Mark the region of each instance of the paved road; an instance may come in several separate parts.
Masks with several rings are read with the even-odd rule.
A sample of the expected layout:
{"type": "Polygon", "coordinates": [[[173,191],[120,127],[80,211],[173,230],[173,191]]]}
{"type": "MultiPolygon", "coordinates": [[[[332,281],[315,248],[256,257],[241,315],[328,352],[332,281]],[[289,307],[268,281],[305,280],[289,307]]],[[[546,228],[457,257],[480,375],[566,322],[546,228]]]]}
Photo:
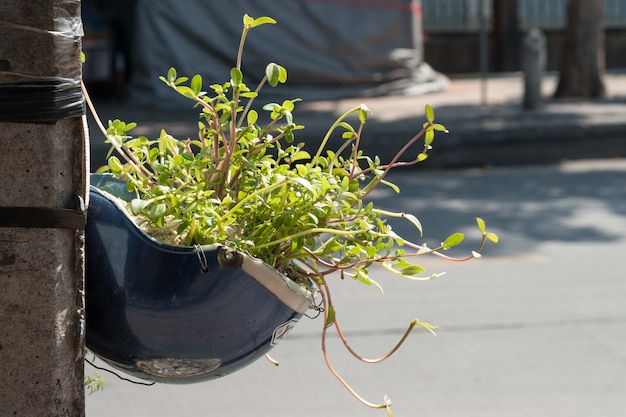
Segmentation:
{"type": "MultiPolygon", "coordinates": [[[[473,241],[473,219],[480,214],[501,238],[500,246],[487,248],[482,259],[466,264],[451,264],[433,259],[424,262],[431,272],[447,271],[445,278],[422,283],[401,281],[381,271],[377,276],[387,291],[383,298],[374,290],[352,282],[338,282],[334,285],[338,316],[354,347],[370,357],[383,353],[413,317],[439,325],[437,338],[424,332],[414,334],[398,354],[383,365],[365,366],[348,359],[332,338],[334,364],[366,398],[379,402],[385,393],[392,397],[394,416],[463,417],[623,417],[626,405],[626,160],[576,162],[560,166],[461,171],[407,171],[393,178],[404,191],[401,197],[382,191],[376,197],[383,206],[416,213],[425,225],[425,240],[435,242],[455,231],[467,231],[467,241],[473,241]]],[[[262,361],[221,380],[194,385],[141,387],[118,381],[109,376],[106,391],[87,397],[87,417],[326,416],[385,416],[384,411],[365,409],[352,399],[326,371],[319,348],[320,320],[304,320],[271,354],[282,363],[278,368],[262,361]]]]}

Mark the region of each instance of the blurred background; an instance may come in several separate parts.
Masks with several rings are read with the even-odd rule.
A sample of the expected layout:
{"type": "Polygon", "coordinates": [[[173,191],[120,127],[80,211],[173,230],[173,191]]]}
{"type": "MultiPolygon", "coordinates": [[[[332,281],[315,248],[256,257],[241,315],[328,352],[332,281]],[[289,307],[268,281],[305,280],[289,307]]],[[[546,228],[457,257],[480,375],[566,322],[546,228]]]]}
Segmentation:
{"type": "MultiPolygon", "coordinates": [[[[546,71],[558,71],[567,23],[568,0],[435,0],[371,1],[283,0],[269,3],[250,0],[236,0],[224,4],[205,1],[83,0],[83,17],[85,28],[84,49],[88,57],[83,74],[95,95],[124,97],[135,83],[140,85],[157,81],[141,79],[156,73],[161,74],[171,66],[177,67],[181,73],[201,73],[215,79],[223,78],[223,69],[233,65],[232,51],[239,41],[242,14],[273,16],[280,23],[273,28],[263,28],[252,35],[246,55],[250,67],[275,60],[289,69],[296,84],[334,84],[346,86],[343,96],[354,95],[349,85],[377,83],[410,76],[407,69],[414,70],[424,63],[445,75],[455,77],[487,71],[492,74],[522,70],[521,50],[524,33],[534,27],[541,29],[546,37],[546,71]],[[151,70],[146,67],[151,65],[159,67],[151,70]]],[[[601,9],[605,68],[615,70],[626,69],[626,3],[622,0],[595,0],[601,9]]],[[[424,82],[433,80],[424,75],[424,82]]]]}
{"type": "MultiPolygon", "coordinates": [[[[623,417],[626,402],[626,180],[626,0],[293,0],[216,2],[205,0],[83,0],[85,66],[83,75],[102,118],[139,122],[136,135],[156,136],[162,127],[175,136],[195,136],[196,113],[157,79],[172,65],[182,74],[202,73],[206,84],[226,81],[233,62],[243,14],[274,16],[279,25],[253,30],[244,54],[246,80],[256,80],[269,60],[285,66],[290,74],[287,87],[268,96],[302,97],[295,119],[307,127],[298,137],[315,145],[338,114],[364,101],[373,112],[363,134],[362,149],[386,161],[422,127],[425,103],[432,104],[438,121],[451,131],[436,138],[433,151],[420,170],[404,169],[391,176],[403,194],[382,190],[372,197],[381,207],[415,213],[425,226],[424,239],[433,245],[455,231],[466,232],[468,252],[477,240],[474,217],[481,216],[501,242],[486,249],[483,258],[463,265],[425,259],[428,272],[448,272],[442,279],[423,283],[405,282],[376,271],[386,295],[354,282],[333,282],[338,317],[354,347],[371,357],[383,354],[415,316],[438,326],[437,338],[417,331],[395,357],[383,365],[362,366],[345,355],[336,337],[331,337],[333,362],[358,391],[375,403],[390,394],[396,416],[475,417],[623,417]]],[[[385,411],[364,409],[346,393],[325,368],[319,346],[320,320],[303,320],[271,354],[282,363],[278,368],[261,361],[221,380],[186,386],[139,387],[106,374],[106,391],[87,397],[88,417],[247,416],[382,416],[385,411]]],[[[104,163],[108,148],[91,118],[92,170],[104,163]]]]}

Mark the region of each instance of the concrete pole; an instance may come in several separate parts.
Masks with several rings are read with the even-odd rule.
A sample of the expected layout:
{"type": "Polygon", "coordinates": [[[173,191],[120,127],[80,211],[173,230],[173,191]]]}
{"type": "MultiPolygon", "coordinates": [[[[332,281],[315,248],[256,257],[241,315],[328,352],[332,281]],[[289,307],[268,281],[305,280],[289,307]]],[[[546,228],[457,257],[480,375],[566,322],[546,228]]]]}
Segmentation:
{"type": "Polygon", "coordinates": [[[80,0],[40,0],[16,1],[0,0],[0,167],[0,416],[47,417],[84,416],[83,355],[83,266],[82,227],[85,212],[81,210],[86,194],[86,135],[80,86],[80,0]]]}

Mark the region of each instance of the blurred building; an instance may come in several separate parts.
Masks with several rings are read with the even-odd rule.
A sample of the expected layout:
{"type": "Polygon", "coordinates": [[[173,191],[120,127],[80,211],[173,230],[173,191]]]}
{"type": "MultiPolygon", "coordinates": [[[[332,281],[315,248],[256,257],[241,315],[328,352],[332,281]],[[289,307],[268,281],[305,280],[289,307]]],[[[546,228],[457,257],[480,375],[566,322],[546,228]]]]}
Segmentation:
{"type": "MultiPolygon", "coordinates": [[[[255,0],[231,0],[227,2],[192,0],[83,0],[83,15],[85,26],[84,48],[88,58],[83,71],[86,82],[102,88],[103,93],[121,95],[129,91],[152,102],[160,100],[158,75],[164,74],[171,65],[184,74],[202,73],[212,82],[221,82],[231,66],[241,28],[241,17],[245,12],[253,16],[270,15],[280,22],[275,28],[258,28],[248,41],[244,70],[253,80],[263,75],[256,73],[269,59],[287,67],[294,96],[326,99],[348,95],[416,94],[443,88],[446,80],[441,74],[475,73],[480,70],[480,30],[484,27],[487,43],[487,68],[491,72],[520,70],[518,46],[522,35],[529,27],[538,27],[545,32],[548,44],[548,70],[558,69],[563,30],[565,25],[567,0],[276,0],[263,2],[255,0]],[[508,4],[517,4],[516,10],[502,10],[508,4]]],[[[626,68],[626,0],[605,0],[606,64],[607,69],[626,68]]]]}
{"type": "MultiPolygon", "coordinates": [[[[506,40],[498,39],[501,35],[493,25],[499,21],[493,14],[495,3],[506,4],[509,0],[422,0],[425,60],[435,68],[447,74],[464,73],[471,73],[479,71],[479,33],[481,26],[481,6],[484,6],[484,18],[489,34],[489,70],[493,72],[517,70],[521,68],[518,53],[514,55],[515,61],[506,65],[498,61],[499,55],[498,48],[516,49],[517,45],[506,44],[506,40]]],[[[519,43],[524,32],[531,27],[538,27],[546,34],[548,46],[547,70],[558,70],[563,33],[567,18],[567,0],[514,0],[517,4],[517,36],[515,40],[519,43]]],[[[611,69],[626,69],[626,4],[626,0],[605,0],[606,52],[606,68],[611,69]]],[[[504,25],[511,22],[499,22],[504,25]]]]}

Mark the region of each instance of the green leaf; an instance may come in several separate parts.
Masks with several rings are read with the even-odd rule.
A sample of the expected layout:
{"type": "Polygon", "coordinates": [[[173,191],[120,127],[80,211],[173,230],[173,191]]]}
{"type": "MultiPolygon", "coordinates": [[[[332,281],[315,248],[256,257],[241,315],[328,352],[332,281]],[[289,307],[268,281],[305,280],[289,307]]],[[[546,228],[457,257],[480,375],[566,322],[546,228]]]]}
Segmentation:
{"type": "Polygon", "coordinates": [[[164,203],[160,203],[156,205],[152,214],[154,217],[159,218],[163,217],[165,214],[166,210],[166,206],[164,203]]]}
{"type": "Polygon", "coordinates": [[[196,96],[199,95],[202,89],[202,79],[201,75],[197,74],[192,77],[192,79],[190,85],[191,88],[194,92],[196,96]]]}
{"type": "Polygon", "coordinates": [[[347,131],[351,132],[355,132],[355,130],[350,124],[345,122],[341,122],[336,126],[344,128],[347,131]]]}
{"type": "Polygon", "coordinates": [[[420,274],[425,272],[426,270],[422,266],[418,265],[412,265],[402,268],[400,271],[401,274],[407,276],[411,276],[420,274]]]}
{"type": "Polygon", "coordinates": [[[425,153],[420,153],[419,155],[418,153],[417,160],[419,162],[421,162],[427,159],[428,157],[429,156],[425,153]]]}
{"type": "Polygon", "coordinates": [[[293,178],[291,180],[299,184],[316,197],[317,196],[317,192],[316,191],[310,182],[303,178],[297,177],[293,178]]]}
{"type": "Polygon", "coordinates": [[[272,221],[272,227],[274,227],[276,229],[280,228],[282,226],[284,217],[282,216],[275,216],[273,220],[272,221]]]}
{"type": "Polygon", "coordinates": [[[258,118],[258,112],[257,112],[254,110],[250,110],[247,115],[247,121],[248,125],[253,125],[257,122],[258,118]]]}
{"type": "Polygon", "coordinates": [[[234,67],[232,67],[230,73],[231,79],[234,86],[236,86],[242,83],[243,79],[243,73],[238,68],[234,67]]]}
{"type": "Polygon", "coordinates": [[[412,214],[408,213],[410,214],[405,214],[404,217],[416,227],[420,232],[421,235],[422,233],[422,226],[421,222],[417,219],[417,217],[412,214]]]}
{"type": "Polygon", "coordinates": [[[444,132],[445,133],[449,133],[449,132],[443,125],[439,124],[433,124],[432,126],[435,130],[444,132]]]}
{"type": "Polygon", "coordinates": [[[368,107],[364,104],[361,104],[359,112],[359,121],[362,123],[364,123],[371,112],[368,107]]]}
{"type": "Polygon", "coordinates": [[[197,96],[196,95],[192,89],[186,86],[176,86],[176,91],[180,94],[188,98],[193,99],[197,96]]]}
{"type": "Polygon", "coordinates": [[[412,325],[421,327],[427,330],[434,335],[436,335],[435,332],[435,331],[437,327],[425,322],[421,322],[420,320],[416,319],[415,318],[412,322],[412,325]]]}
{"type": "Polygon", "coordinates": [[[425,114],[428,122],[432,123],[434,120],[434,112],[432,108],[429,104],[426,104],[425,109],[425,114]]]}
{"type": "Polygon", "coordinates": [[[133,199],[130,203],[130,207],[133,214],[134,215],[139,215],[144,208],[149,204],[149,201],[147,201],[136,198],[137,199],[133,199]]]}
{"type": "Polygon", "coordinates": [[[176,81],[177,77],[177,73],[175,68],[173,67],[171,67],[168,71],[167,76],[167,80],[172,83],[173,83],[176,81]]]}
{"type": "Polygon", "coordinates": [[[246,27],[251,27],[251,26],[254,22],[254,18],[250,17],[248,14],[244,14],[243,19],[243,25],[246,27]]]}
{"type": "Polygon", "coordinates": [[[323,195],[327,194],[331,189],[331,187],[330,183],[327,179],[326,177],[321,177],[321,191],[323,195]]]}
{"type": "Polygon", "coordinates": [[[276,24],[277,22],[273,18],[265,16],[263,16],[253,20],[250,25],[250,29],[264,24],[276,24]]]}
{"type": "Polygon", "coordinates": [[[499,240],[498,236],[494,233],[488,233],[485,235],[487,239],[488,239],[494,243],[498,243],[499,241],[499,240]]]}
{"type": "Polygon", "coordinates": [[[174,82],[175,85],[179,85],[188,81],[188,77],[178,77],[174,82]]]}
{"type": "Polygon", "coordinates": [[[327,317],[325,324],[325,327],[328,328],[334,324],[336,317],[335,309],[334,308],[332,304],[328,306],[327,317]]]}
{"type": "Polygon", "coordinates": [[[112,172],[117,173],[122,172],[123,168],[123,166],[120,160],[115,156],[111,156],[108,160],[108,164],[112,172]]]}
{"type": "MultiPolygon", "coordinates": [[[[281,66],[279,66],[279,82],[281,83],[285,83],[287,80],[287,72],[285,68],[281,66]]],[[[298,100],[300,100],[299,98],[298,100]]]]}
{"type": "Polygon", "coordinates": [[[268,103],[264,105],[263,105],[262,109],[266,111],[277,111],[277,109],[280,109],[280,105],[276,103],[268,103]]]}
{"type": "Polygon", "coordinates": [[[301,150],[297,152],[290,157],[290,162],[292,163],[296,161],[303,160],[307,160],[311,159],[311,155],[308,152],[301,150]]]}
{"type": "Polygon", "coordinates": [[[395,192],[399,194],[400,193],[400,189],[397,185],[390,182],[386,180],[380,180],[381,183],[388,186],[388,187],[392,188],[395,192]]]}
{"type": "Polygon", "coordinates": [[[288,111],[293,111],[295,107],[295,103],[290,100],[284,100],[282,104],[282,108],[288,111]]]}
{"type": "Polygon", "coordinates": [[[287,124],[291,125],[293,122],[293,116],[291,111],[285,110],[283,111],[283,115],[287,124]]]}
{"type": "Polygon", "coordinates": [[[464,240],[464,234],[460,233],[456,232],[458,233],[454,233],[447,238],[446,239],[442,244],[442,248],[445,250],[458,245],[464,240]]]}
{"type": "Polygon", "coordinates": [[[428,129],[425,134],[425,145],[428,146],[433,142],[434,138],[434,130],[430,129],[428,129]]]}
{"type": "Polygon", "coordinates": [[[119,135],[114,135],[111,134],[107,135],[107,140],[113,147],[118,148],[122,147],[123,143],[123,137],[119,135]]]}
{"type": "Polygon", "coordinates": [[[360,282],[365,284],[369,286],[373,286],[377,288],[381,294],[382,295],[384,295],[384,291],[381,285],[377,282],[369,277],[366,273],[367,272],[360,269],[359,269],[355,278],[356,279],[360,282]]]}
{"type": "Polygon", "coordinates": [[[270,63],[266,66],[265,73],[269,86],[276,87],[280,83],[285,83],[287,75],[286,74],[286,70],[279,65],[275,63],[270,63]]]}
{"type": "Polygon", "coordinates": [[[486,227],[485,223],[483,219],[479,217],[477,217],[476,220],[478,227],[482,234],[485,234],[486,228],[486,227]]]}

